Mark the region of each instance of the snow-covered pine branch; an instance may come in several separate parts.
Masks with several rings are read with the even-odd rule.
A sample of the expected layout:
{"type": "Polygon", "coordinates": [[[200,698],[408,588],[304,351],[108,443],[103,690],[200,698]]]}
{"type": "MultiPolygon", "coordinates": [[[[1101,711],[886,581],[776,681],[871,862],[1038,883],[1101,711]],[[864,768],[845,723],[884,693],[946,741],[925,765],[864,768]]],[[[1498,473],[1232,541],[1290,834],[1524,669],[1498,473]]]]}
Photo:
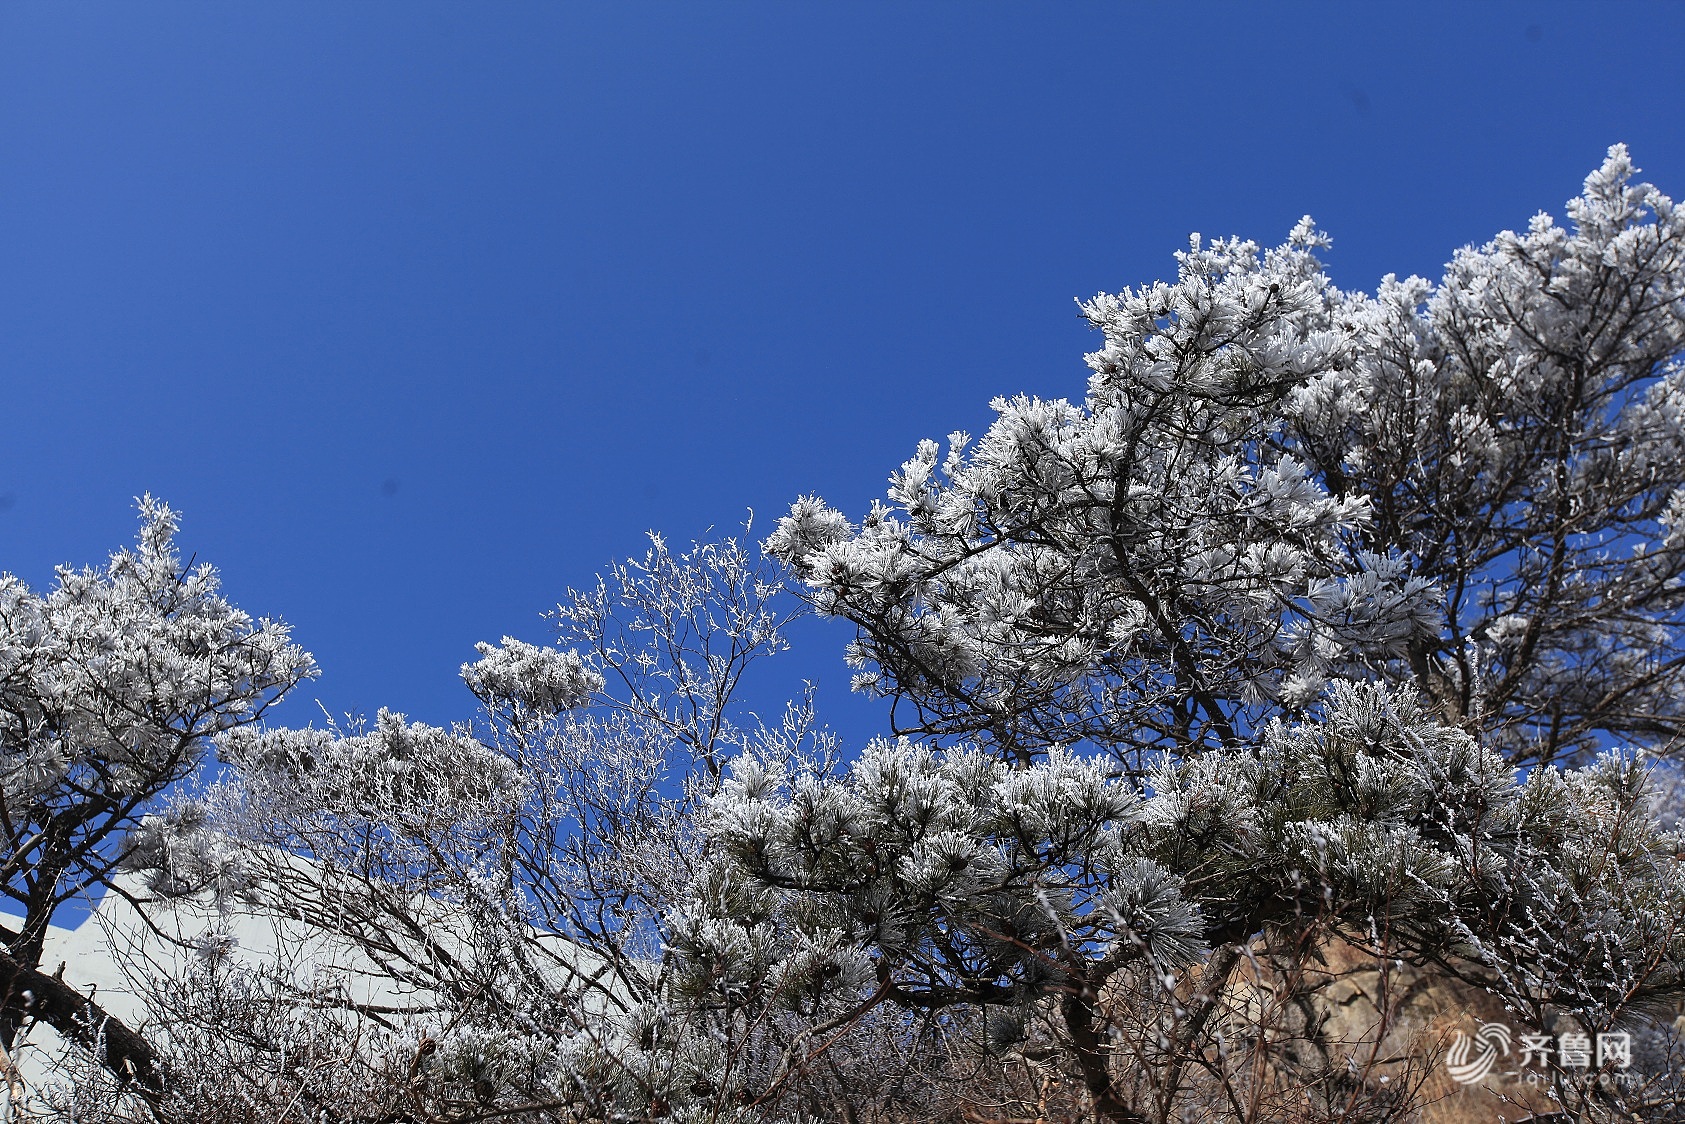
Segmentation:
{"type": "MultiPolygon", "coordinates": [[[[222,597],[218,574],[211,565],[186,566],[175,546],[177,514],[149,496],[137,500],[141,524],[135,548],[115,552],[103,569],[59,567],[52,590],[39,594],[14,575],[0,573],[0,890],[22,916],[15,929],[0,930],[0,1047],[10,1050],[24,1021],[41,1018],[71,1037],[82,1033],[74,1020],[85,1008],[39,973],[48,926],[67,901],[101,893],[132,846],[130,834],[162,792],[191,774],[205,758],[213,737],[254,723],[286,692],[316,672],[312,661],[278,620],[255,620],[222,597]]],[[[136,1040],[134,1065],[150,1064],[136,1040]]]]}

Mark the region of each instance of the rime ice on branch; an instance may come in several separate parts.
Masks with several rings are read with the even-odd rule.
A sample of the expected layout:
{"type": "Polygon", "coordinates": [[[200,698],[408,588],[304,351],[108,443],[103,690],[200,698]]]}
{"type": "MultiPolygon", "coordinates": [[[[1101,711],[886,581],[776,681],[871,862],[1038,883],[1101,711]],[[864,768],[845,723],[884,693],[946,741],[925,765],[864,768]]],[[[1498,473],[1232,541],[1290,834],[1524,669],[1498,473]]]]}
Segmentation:
{"type": "Polygon", "coordinates": [[[814,498],[798,502],[766,544],[804,577],[820,610],[855,622],[859,687],[894,699],[901,730],[945,739],[980,738],[1023,760],[1057,744],[1092,743],[1139,767],[1144,749],[1185,752],[1243,741],[1272,715],[1301,713],[1333,677],[1409,682],[1430,696],[1446,722],[1475,730],[1514,761],[1558,760],[1607,740],[1658,746],[1685,729],[1685,523],[1685,218],[1656,188],[1636,182],[1624,148],[1616,147],[1569,208],[1570,228],[1539,215],[1526,231],[1458,252],[1441,282],[1387,277],[1376,297],[1334,289],[1312,252],[1327,241],[1305,219],[1284,245],[1262,252],[1252,242],[1192,240],[1174,281],[1094,298],[1081,308],[1104,337],[1083,402],[996,399],[997,419],[975,445],[956,433],[946,453],[926,440],[858,527],[814,498]]]}

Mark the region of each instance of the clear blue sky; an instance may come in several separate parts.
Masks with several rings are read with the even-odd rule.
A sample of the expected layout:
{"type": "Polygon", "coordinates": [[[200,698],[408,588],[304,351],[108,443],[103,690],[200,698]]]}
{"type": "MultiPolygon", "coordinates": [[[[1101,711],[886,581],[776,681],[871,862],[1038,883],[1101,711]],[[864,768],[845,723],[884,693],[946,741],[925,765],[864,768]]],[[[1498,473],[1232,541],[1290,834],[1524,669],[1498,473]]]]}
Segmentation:
{"type": "MultiPolygon", "coordinates": [[[[0,8],[0,363],[5,409],[0,455],[0,565],[42,585],[55,561],[94,562],[133,534],[132,496],[149,489],[185,512],[184,547],[219,565],[238,604],[292,621],[326,675],[278,716],[309,722],[318,696],[334,711],[388,705],[437,722],[468,713],[454,670],[479,638],[548,636],[538,614],[654,527],[682,540],[756,511],[764,526],[798,493],[814,491],[857,513],[921,437],[984,426],[993,394],[1081,395],[1088,336],[1071,299],[1165,276],[1190,230],[1276,241],[1307,211],[1336,238],[1328,261],[1339,284],[1367,288],[1385,271],[1435,273],[1453,248],[1562,205],[1612,141],[1626,140],[1649,178],[1685,196],[1685,4],[1648,4],[430,4],[8,4],[0,8]]],[[[822,701],[848,732],[866,730],[868,711],[847,701],[836,628],[788,668],[821,679],[822,701]]]]}

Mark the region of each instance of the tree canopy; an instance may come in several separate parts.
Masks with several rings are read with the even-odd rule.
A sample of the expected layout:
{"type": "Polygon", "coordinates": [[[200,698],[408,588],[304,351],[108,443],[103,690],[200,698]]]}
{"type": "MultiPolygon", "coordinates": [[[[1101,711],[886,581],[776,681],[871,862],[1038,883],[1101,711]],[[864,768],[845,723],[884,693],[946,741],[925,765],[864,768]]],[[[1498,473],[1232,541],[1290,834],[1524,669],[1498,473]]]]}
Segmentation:
{"type": "MultiPolygon", "coordinates": [[[[44,1099],[79,1119],[277,1120],[718,1120],[1099,1118],[1108,1121],[1405,1119],[1418,1108],[1436,1041],[1403,1017],[1411,995],[1441,985],[1550,1034],[1639,1034],[1665,1057],[1637,1084],[1558,1060],[1541,1095],[1565,1119],[1663,1119],[1680,1094],[1661,1012],[1685,984],[1685,843],[1652,768],[1677,748],[1685,708],[1685,220],[1616,146],[1559,223],[1546,216],[1455,255],[1440,280],[1384,278],[1375,295],[1335,288],[1316,253],[1329,242],[1306,218],[1279,247],[1193,236],[1172,281],[1095,297],[1080,308],[1102,337],[1081,401],[999,397],[985,434],[923,442],[859,519],[802,497],[761,546],[729,538],[677,552],[662,540],[558,606],[558,645],[486,644],[461,674],[480,709],[449,730],[383,712],[361,728],[257,729],[265,705],[312,671],[281,625],[252,621],[216,598],[213,572],[180,567],[168,509],[143,503],[142,548],[39,599],[8,578],[0,605],[5,767],[13,894],[32,902],[131,872],[137,905],[200,919],[206,932],[185,975],[132,964],[147,1019],[78,1035],[91,1007],[53,1023],[87,1050],[82,1083],[44,1099]],[[891,728],[862,748],[838,745],[804,694],[777,717],[749,713],[741,684],[807,609],[853,622],[855,688],[892,700],[891,728]],[[234,916],[281,918],[281,930],[326,934],[392,987],[390,1001],[352,996],[338,965],[244,954],[223,936],[234,916]],[[1342,1038],[1327,977],[1334,962],[1363,964],[1372,1023],[1342,1038]],[[211,738],[221,767],[181,785],[211,738]]],[[[48,916],[8,944],[20,967],[48,916]]]]}

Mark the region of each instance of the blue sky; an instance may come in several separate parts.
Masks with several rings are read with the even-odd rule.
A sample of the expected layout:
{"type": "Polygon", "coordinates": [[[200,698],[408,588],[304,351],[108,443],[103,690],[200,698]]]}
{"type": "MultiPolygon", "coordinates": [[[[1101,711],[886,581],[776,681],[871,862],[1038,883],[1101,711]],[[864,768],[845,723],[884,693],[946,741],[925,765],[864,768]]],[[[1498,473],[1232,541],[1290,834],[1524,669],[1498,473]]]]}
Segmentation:
{"type": "MultiPolygon", "coordinates": [[[[1434,274],[1453,248],[1561,205],[1617,139],[1664,190],[1685,196],[1685,5],[401,4],[351,4],[10,4],[0,8],[0,370],[7,405],[0,451],[0,566],[44,585],[55,561],[95,562],[133,534],[132,497],[148,489],[185,512],[183,547],[218,565],[239,605],[291,621],[326,673],[277,717],[389,706],[441,723],[469,712],[454,671],[478,638],[548,636],[539,614],[654,527],[681,541],[756,513],[762,526],[803,491],[859,512],[921,438],[985,426],[996,393],[1080,396],[1092,341],[1072,299],[1165,276],[1190,230],[1276,241],[1307,211],[1336,239],[1327,261],[1340,285],[1369,288],[1386,271],[1434,274]]],[[[847,698],[839,628],[810,630],[786,673],[819,679],[822,705],[851,736],[871,729],[872,709],[847,698]]]]}

